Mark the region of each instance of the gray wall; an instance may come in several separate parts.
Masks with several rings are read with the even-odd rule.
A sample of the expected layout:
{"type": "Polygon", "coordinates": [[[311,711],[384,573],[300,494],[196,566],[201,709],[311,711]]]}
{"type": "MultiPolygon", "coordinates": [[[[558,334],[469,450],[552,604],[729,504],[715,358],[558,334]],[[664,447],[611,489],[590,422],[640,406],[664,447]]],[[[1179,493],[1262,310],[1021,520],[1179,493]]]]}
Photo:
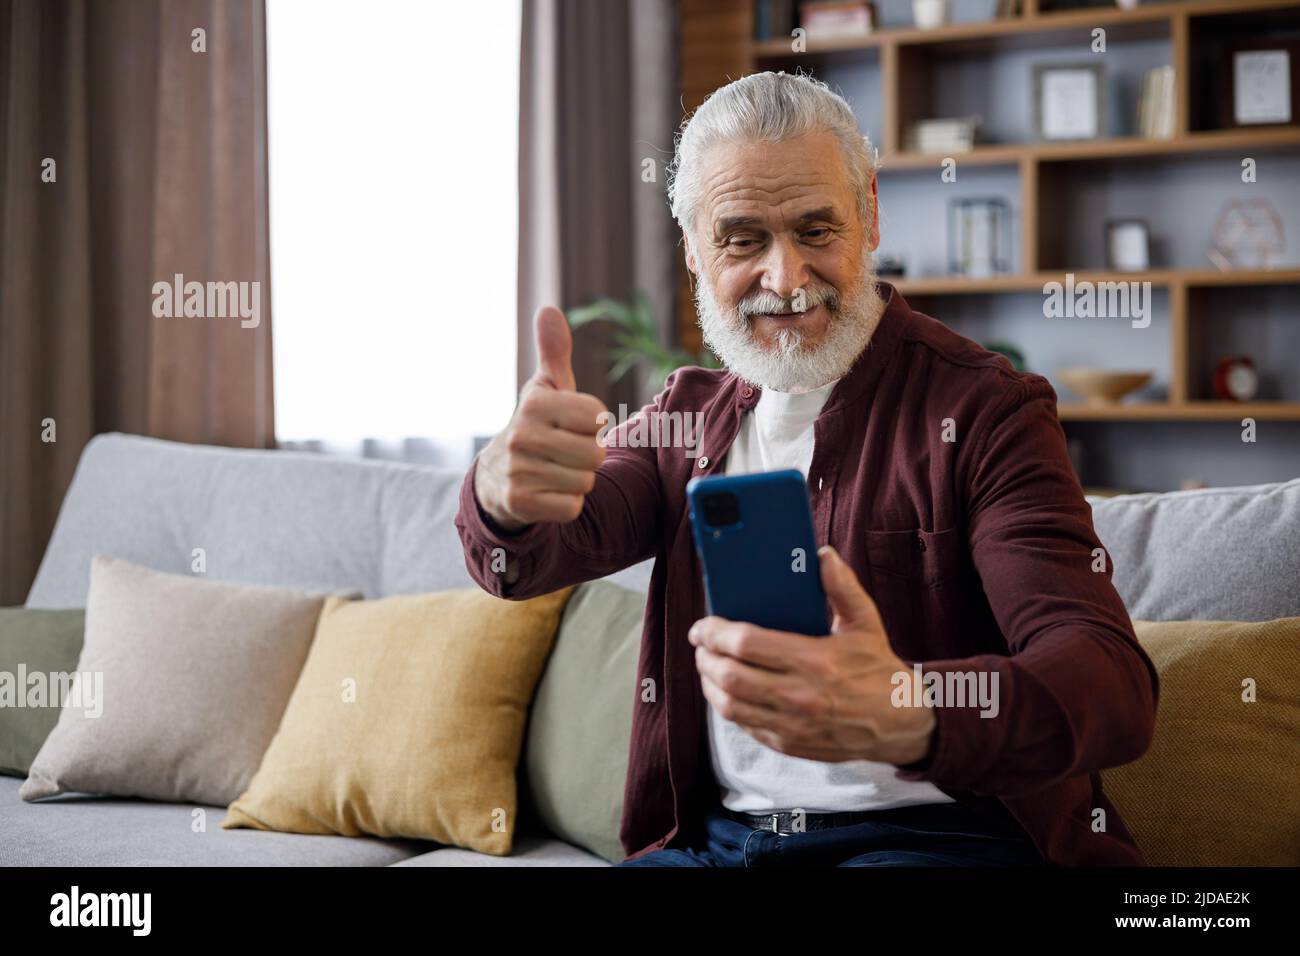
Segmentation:
{"type": "Polygon", "coordinates": [[[984,344],[994,340],[1009,341],[1024,353],[1029,370],[1047,376],[1063,402],[1078,402],[1082,398],[1070,392],[1058,375],[1060,369],[1072,366],[1099,366],[1127,370],[1153,370],[1153,382],[1136,392],[1132,400],[1159,401],[1168,397],[1170,374],[1170,334],[1167,292],[1154,288],[1150,326],[1135,329],[1129,319],[1115,318],[1043,317],[1043,297],[1037,293],[948,297],[908,296],[909,305],[938,319],[964,335],[984,344]]]}

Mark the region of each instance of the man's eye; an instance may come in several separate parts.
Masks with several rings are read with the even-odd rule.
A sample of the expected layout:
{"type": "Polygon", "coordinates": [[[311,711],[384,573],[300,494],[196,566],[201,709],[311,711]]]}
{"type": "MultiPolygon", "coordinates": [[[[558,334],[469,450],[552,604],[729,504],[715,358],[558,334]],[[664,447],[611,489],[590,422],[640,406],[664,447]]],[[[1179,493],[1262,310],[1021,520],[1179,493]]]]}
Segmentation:
{"type": "Polygon", "coordinates": [[[831,231],[824,227],[817,227],[813,229],[807,230],[803,233],[804,238],[813,241],[819,241],[829,237],[831,231]]]}
{"type": "Polygon", "coordinates": [[[728,247],[735,249],[749,249],[759,244],[759,240],[751,237],[731,237],[728,241],[728,247]]]}

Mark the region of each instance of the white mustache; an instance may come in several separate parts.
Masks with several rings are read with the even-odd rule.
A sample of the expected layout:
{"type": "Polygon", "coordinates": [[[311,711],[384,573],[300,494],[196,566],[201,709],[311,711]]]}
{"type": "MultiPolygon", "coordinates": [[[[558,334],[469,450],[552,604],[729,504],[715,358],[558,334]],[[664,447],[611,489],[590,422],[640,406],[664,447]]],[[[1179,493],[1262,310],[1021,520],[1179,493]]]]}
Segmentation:
{"type": "MultiPolygon", "coordinates": [[[[794,312],[793,298],[787,299],[769,291],[761,291],[741,300],[737,307],[738,314],[747,319],[752,315],[767,314],[784,314],[794,312]]],[[[835,311],[839,304],[839,293],[833,286],[822,285],[803,289],[803,302],[806,311],[825,303],[830,311],[835,311]]]]}

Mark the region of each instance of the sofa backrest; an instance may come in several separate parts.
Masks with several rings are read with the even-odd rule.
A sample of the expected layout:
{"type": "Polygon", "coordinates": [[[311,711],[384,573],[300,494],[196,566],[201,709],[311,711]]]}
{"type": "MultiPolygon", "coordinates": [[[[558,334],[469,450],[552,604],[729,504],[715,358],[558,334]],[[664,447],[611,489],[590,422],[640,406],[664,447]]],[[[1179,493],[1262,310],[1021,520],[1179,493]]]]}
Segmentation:
{"type": "Polygon", "coordinates": [[[1091,498],[1095,528],[1114,565],[1114,582],[1133,619],[1157,621],[1189,620],[1264,621],[1300,615],[1300,479],[1274,484],[1091,498]]]}
{"type": "MultiPolygon", "coordinates": [[[[118,434],[93,438],[84,451],[27,602],[29,607],[85,607],[91,558],[104,553],[163,571],[190,573],[195,548],[203,548],[207,575],[218,580],[322,590],[359,590],[369,598],[471,585],[453,522],[462,474],[454,470],[281,451],[240,450],[183,444],[118,434]]],[[[1114,562],[1114,582],[1134,618],[1158,621],[1185,619],[1258,621],[1300,615],[1300,479],[1278,484],[1090,499],[1096,530],[1114,562]]],[[[611,576],[610,580],[645,592],[651,561],[611,576]]]]}
{"type": "MultiPolygon", "coordinates": [[[[472,586],[453,521],[463,472],[378,461],[340,459],[304,452],[241,450],[184,444],[119,434],[96,436],[84,450],[26,604],[30,607],[85,607],[91,558],[102,553],[166,572],[191,573],[195,549],[202,548],[207,577],[216,580],[327,591],[358,590],[367,598],[472,586]]],[[[616,582],[644,591],[649,581],[650,561],[610,577],[616,582]]]]}

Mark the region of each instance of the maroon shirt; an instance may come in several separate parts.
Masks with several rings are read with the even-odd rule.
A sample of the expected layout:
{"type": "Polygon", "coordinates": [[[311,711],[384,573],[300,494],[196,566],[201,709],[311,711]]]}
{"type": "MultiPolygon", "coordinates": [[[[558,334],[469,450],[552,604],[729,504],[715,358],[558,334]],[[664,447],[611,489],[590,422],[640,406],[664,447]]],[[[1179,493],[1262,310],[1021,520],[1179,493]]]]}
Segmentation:
{"type": "MultiPolygon", "coordinates": [[[[1014,372],[1007,361],[909,307],[892,285],[879,284],[889,304],[869,347],[833,389],[814,425],[815,443],[808,482],[818,543],[829,543],[847,560],[879,607],[892,647],[905,662],[921,662],[924,671],[997,672],[1001,707],[995,718],[982,718],[978,707],[936,708],[937,728],[926,758],[898,773],[905,779],[930,781],[958,801],[993,795],[1017,818],[1049,864],[1139,864],[1141,854],[1101,787],[1099,770],[1132,761],[1145,752],[1152,737],[1158,688],[1155,670],[1136,640],[1128,614],[1110,580],[1109,556],[1098,572],[1091,512],[1069,462],[1052,389],[1044,377],[1014,372]],[[1104,830],[1093,831],[1096,809],[1105,810],[1104,830]]],[[[760,391],[727,372],[686,367],[674,372],[647,411],[704,412],[704,430],[696,458],[677,448],[610,447],[579,518],[568,524],[534,524],[515,534],[501,533],[480,510],[473,495],[474,465],[464,479],[457,524],[473,579],[495,596],[522,599],[600,577],[655,556],[639,662],[621,839],[631,857],[693,839],[705,811],[720,800],[708,753],[704,699],[686,631],[707,612],[684,491],[691,477],[723,472],[725,455],[760,391]],[[640,684],[649,677],[657,690],[655,702],[643,702],[640,684]],[[509,573],[493,572],[495,548],[504,549],[509,573]]]]}

